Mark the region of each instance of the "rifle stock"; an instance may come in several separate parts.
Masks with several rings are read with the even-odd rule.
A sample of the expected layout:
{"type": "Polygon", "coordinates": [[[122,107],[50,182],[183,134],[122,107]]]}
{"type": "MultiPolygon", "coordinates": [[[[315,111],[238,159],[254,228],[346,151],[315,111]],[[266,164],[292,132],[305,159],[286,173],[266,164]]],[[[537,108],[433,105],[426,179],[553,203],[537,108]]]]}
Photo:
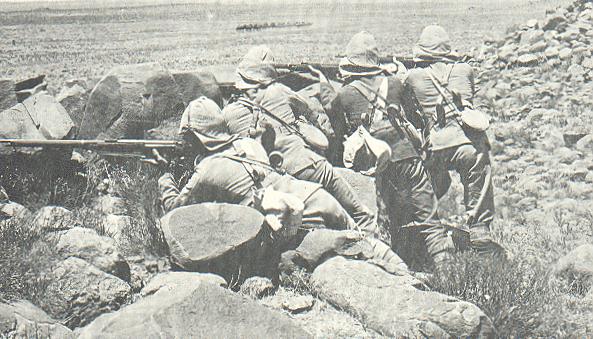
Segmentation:
{"type": "Polygon", "coordinates": [[[83,149],[95,151],[106,155],[127,157],[131,156],[140,157],[150,156],[153,148],[166,153],[174,153],[182,148],[182,141],[166,140],[128,139],[86,140],[52,140],[30,139],[0,139],[0,149],[37,148],[64,149],[83,149]]]}

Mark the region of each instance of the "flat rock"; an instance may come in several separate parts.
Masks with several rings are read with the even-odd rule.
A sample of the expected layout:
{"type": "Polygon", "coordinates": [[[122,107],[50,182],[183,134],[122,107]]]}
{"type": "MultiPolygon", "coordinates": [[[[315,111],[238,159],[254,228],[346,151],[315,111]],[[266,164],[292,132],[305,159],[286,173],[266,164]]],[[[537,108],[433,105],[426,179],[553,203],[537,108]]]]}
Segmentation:
{"type": "Polygon", "coordinates": [[[125,281],[130,282],[130,267],[124,258],[116,248],[114,240],[109,237],[98,235],[95,230],[81,227],[75,227],[69,230],[57,233],[57,240],[56,249],[64,258],[75,257],[83,259],[103,271],[113,275],[125,281]]]}
{"type": "Polygon", "coordinates": [[[59,323],[48,315],[42,310],[28,301],[22,300],[9,303],[0,303],[0,336],[4,338],[74,338],[72,331],[59,323]]]}
{"type": "Polygon", "coordinates": [[[272,258],[266,255],[266,246],[262,246],[267,233],[267,228],[262,227],[264,223],[264,216],[256,210],[246,206],[227,204],[207,203],[176,208],[164,216],[161,221],[161,226],[170,250],[171,260],[174,264],[188,271],[203,272],[209,272],[221,275],[228,281],[237,281],[237,275],[240,271],[240,280],[256,275],[267,276],[266,274],[256,274],[267,266],[274,266],[272,258]]]}
{"type": "Polygon", "coordinates": [[[415,337],[447,337],[488,336],[494,334],[492,322],[479,308],[472,304],[436,292],[422,291],[409,284],[406,277],[389,274],[377,266],[365,262],[335,257],[316,268],[311,277],[311,281],[315,291],[325,300],[353,315],[365,325],[387,336],[400,337],[406,336],[415,337]]]}
{"type": "Polygon", "coordinates": [[[286,310],[293,314],[296,314],[308,311],[314,306],[315,300],[311,295],[300,295],[288,299],[283,302],[282,307],[286,310]]]}
{"type": "Polygon", "coordinates": [[[532,66],[538,63],[538,59],[537,55],[533,54],[524,54],[518,57],[517,62],[519,65],[526,66],[532,66]]]}
{"type": "Polygon", "coordinates": [[[302,329],[291,319],[286,316],[268,309],[254,301],[209,282],[191,278],[192,282],[168,289],[160,289],[157,293],[144,297],[137,302],[112,313],[103,315],[84,328],[77,330],[80,339],[89,338],[234,338],[310,338],[309,334],[302,329]]]}
{"type": "Polygon", "coordinates": [[[129,300],[131,293],[130,286],[122,280],[110,274],[104,272],[83,260],[75,257],[70,257],[58,264],[50,274],[52,281],[48,286],[40,306],[53,317],[61,321],[67,326],[71,328],[85,325],[101,314],[119,309],[124,304],[129,300]]]}
{"type": "Polygon", "coordinates": [[[184,108],[184,104],[178,87],[173,77],[168,70],[158,63],[144,63],[119,66],[113,69],[99,81],[89,96],[84,115],[84,120],[80,127],[79,135],[84,138],[142,138],[144,131],[157,126],[162,121],[173,116],[180,116],[184,108]]]}

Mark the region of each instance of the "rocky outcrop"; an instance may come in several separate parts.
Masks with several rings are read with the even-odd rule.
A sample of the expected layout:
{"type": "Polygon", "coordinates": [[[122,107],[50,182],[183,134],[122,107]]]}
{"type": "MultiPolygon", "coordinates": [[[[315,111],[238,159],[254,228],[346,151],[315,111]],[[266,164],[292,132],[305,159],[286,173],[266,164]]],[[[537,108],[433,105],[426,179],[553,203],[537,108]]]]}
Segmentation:
{"type": "Polygon", "coordinates": [[[56,99],[66,110],[76,126],[79,128],[84,119],[84,113],[89,96],[95,84],[95,82],[82,79],[73,80],[67,81],[58,94],[57,93],[56,99]]]}
{"type": "Polygon", "coordinates": [[[268,231],[264,226],[264,217],[257,210],[244,206],[227,204],[206,203],[175,208],[161,219],[161,226],[166,240],[169,246],[172,262],[179,267],[189,271],[217,273],[229,281],[241,281],[253,275],[267,276],[266,270],[274,270],[274,258],[266,255],[265,236],[268,231]]]}
{"type": "Polygon", "coordinates": [[[80,128],[79,135],[84,138],[141,138],[145,130],[155,127],[162,121],[173,116],[180,116],[185,106],[179,88],[170,72],[158,63],[145,63],[141,64],[125,65],[112,69],[106,76],[102,78],[92,91],[88,100],[84,114],[85,118],[80,128]]]}
{"type": "Polygon", "coordinates": [[[435,292],[420,290],[410,284],[410,277],[393,275],[372,264],[361,261],[346,259],[342,257],[334,257],[317,267],[311,277],[313,288],[324,299],[353,315],[370,328],[389,336],[398,337],[408,336],[413,337],[443,337],[488,336],[494,334],[492,322],[479,308],[472,304],[435,292]]]}
{"type": "Polygon", "coordinates": [[[15,93],[15,84],[13,80],[9,79],[0,79],[0,112],[12,107],[17,104],[17,99],[15,93]]]}
{"type": "Polygon", "coordinates": [[[6,338],[74,338],[72,331],[66,327],[60,324],[49,316],[41,309],[27,301],[22,300],[9,303],[0,303],[0,337],[6,338]]]}
{"type": "Polygon", "coordinates": [[[95,230],[81,227],[76,227],[69,230],[56,233],[57,240],[56,247],[59,254],[65,258],[72,257],[76,257],[84,260],[105,272],[113,275],[125,281],[130,282],[130,267],[123,257],[116,248],[114,240],[108,237],[98,235],[95,230]]]}
{"type": "Polygon", "coordinates": [[[45,296],[40,306],[53,317],[61,321],[70,328],[85,325],[101,314],[115,310],[128,301],[130,297],[131,290],[129,285],[115,276],[104,272],[83,260],[75,257],[71,257],[59,263],[50,273],[51,281],[47,288],[45,296]]]}
{"type": "Polygon", "coordinates": [[[230,291],[212,282],[213,277],[209,274],[204,279],[201,274],[185,273],[184,277],[171,275],[166,279],[177,282],[165,284],[166,288],[159,283],[162,287],[131,305],[127,306],[116,312],[103,315],[84,328],[77,330],[78,338],[130,338],[134,337],[153,338],[169,337],[174,338],[202,337],[219,338],[309,338],[309,334],[295,324],[293,320],[281,314],[273,312],[264,306],[230,291]]]}

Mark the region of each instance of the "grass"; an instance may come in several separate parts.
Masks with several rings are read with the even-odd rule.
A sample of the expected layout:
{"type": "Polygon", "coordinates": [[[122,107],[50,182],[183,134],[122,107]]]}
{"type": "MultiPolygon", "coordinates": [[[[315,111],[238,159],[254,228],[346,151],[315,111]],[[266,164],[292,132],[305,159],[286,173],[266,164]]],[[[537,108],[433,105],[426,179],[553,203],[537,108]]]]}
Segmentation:
{"type": "Polygon", "coordinates": [[[31,215],[20,218],[14,218],[0,222],[0,301],[7,301],[25,299],[37,304],[43,298],[45,290],[50,282],[45,273],[52,267],[58,257],[52,240],[45,239],[44,234],[35,231],[31,224],[33,220],[31,215]]]}
{"type": "Polygon", "coordinates": [[[490,258],[481,257],[473,253],[465,253],[457,256],[447,267],[435,271],[427,283],[435,290],[474,303],[479,307],[490,317],[498,331],[498,337],[542,337],[557,336],[562,337],[575,333],[579,326],[570,320],[570,304],[567,300],[568,286],[552,277],[547,267],[539,263],[534,263],[520,256],[515,257],[506,261],[490,258]]]}

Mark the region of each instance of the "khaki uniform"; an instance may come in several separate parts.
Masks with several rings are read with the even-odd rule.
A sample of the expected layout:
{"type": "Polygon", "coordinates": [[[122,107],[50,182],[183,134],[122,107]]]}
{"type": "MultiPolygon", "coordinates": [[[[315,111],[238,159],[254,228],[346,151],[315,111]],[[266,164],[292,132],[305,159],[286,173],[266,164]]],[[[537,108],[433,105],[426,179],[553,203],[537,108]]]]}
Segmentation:
{"type": "Polygon", "coordinates": [[[490,148],[486,133],[464,129],[456,119],[449,118],[443,127],[436,125],[436,107],[442,98],[430,78],[429,72],[451,91],[458,93],[465,102],[471,103],[475,92],[473,71],[470,65],[463,63],[448,63],[438,62],[427,68],[420,68],[411,70],[406,81],[406,89],[411,93],[408,97],[409,103],[408,107],[413,107],[416,101],[419,105],[418,109],[423,115],[423,126],[430,141],[429,152],[428,168],[434,178],[435,188],[438,192],[445,193],[450,182],[448,170],[454,170],[459,174],[465,190],[464,195],[464,203],[468,214],[467,223],[470,228],[470,237],[475,240],[489,238],[489,226],[492,221],[494,213],[494,203],[491,176],[491,166],[489,154],[490,148]]]}
{"type": "Polygon", "coordinates": [[[323,225],[329,228],[340,229],[355,228],[356,224],[348,214],[334,198],[317,184],[299,180],[273,172],[265,165],[260,166],[251,162],[244,162],[237,158],[246,158],[264,164],[268,162],[266,152],[257,141],[245,137],[234,141],[230,147],[220,152],[205,158],[196,165],[194,173],[185,186],[179,190],[171,174],[164,174],[159,180],[159,186],[161,193],[161,202],[166,212],[180,206],[204,202],[215,202],[239,204],[253,206],[254,200],[254,190],[259,188],[272,187],[280,192],[292,194],[300,198],[304,203],[303,224],[312,226],[323,225]]]}
{"type": "MultiPolygon", "coordinates": [[[[322,82],[322,98],[333,98],[330,103],[326,102],[324,106],[329,109],[328,114],[335,130],[342,132],[342,138],[356,130],[360,125],[364,125],[374,137],[384,141],[390,145],[392,153],[388,166],[384,171],[375,175],[378,211],[378,224],[389,232],[393,249],[412,267],[422,266],[427,260],[418,249],[424,247],[431,256],[435,256],[445,249],[440,243],[446,240],[442,230],[436,230],[431,237],[421,236],[417,233],[412,234],[401,227],[411,223],[438,223],[437,200],[428,175],[418,154],[409,140],[386,119],[370,126],[362,120],[362,116],[371,114],[372,107],[367,98],[372,98],[374,94],[369,91],[365,92],[357,89],[357,82],[363,82],[375,92],[379,92],[380,87],[386,76],[381,74],[361,77],[346,85],[337,91],[336,95],[332,94],[333,89],[322,82]]],[[[403,83],[393,76],[387,76],[388,88],[386,99],[389,104],[398,105],[402,103],[403,83]]]]}
{"type": "MultiPolygon", "coordinates": [[[[324,157],[311,150],[299,136],[292,134],[281,124],[261,113],[263,118],[271,124],[277,132],[273,150],[280,152],[283,156],[283,168],[289,174],[299,179],[321,184],[326,191],[331,194],[352,217],[361,229],[371,232],[377,231],[373,213],[359,202],[349,184],[338,174],[324,157]]],[[[288,97],[295,94],[290,88],[278,83],[274,83],[261,91],[255,101],[290,125],[296,121],[293,111],[288,101],[288,97]]],[[[223,108],[223,115],[229,127],[230,132],[239,134],[243,136],[249,136],[249,130],[255,128],[254,116],[250,109],[237,102],[223,108]]]]}

